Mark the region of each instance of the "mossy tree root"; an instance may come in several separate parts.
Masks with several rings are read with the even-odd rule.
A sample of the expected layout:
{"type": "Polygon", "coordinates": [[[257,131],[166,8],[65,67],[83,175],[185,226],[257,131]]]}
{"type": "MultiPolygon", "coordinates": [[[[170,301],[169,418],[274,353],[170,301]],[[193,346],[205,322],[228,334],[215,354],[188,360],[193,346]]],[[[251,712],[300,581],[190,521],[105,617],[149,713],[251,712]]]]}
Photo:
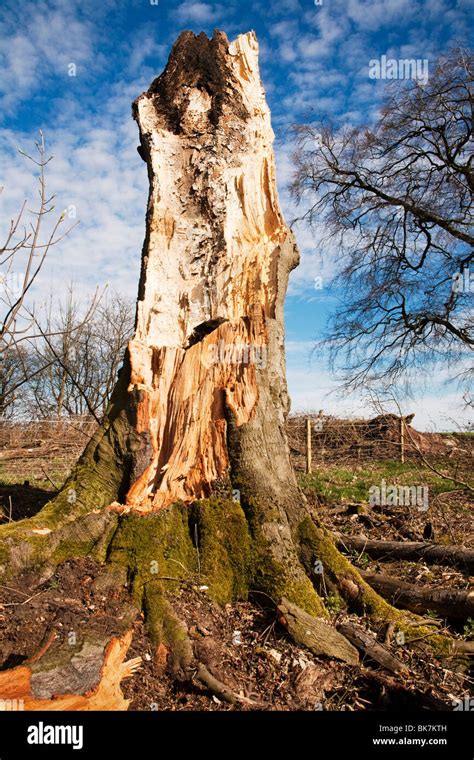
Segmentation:
{"type": "Polygon", "coordinates": [[[186,632],[174,618],[170,606],[173,596],[183,583],[206,585],[210,598],[219,604],[246,599],[253,593],[258,594],[259,601],[266,598],[275,610],[283,598],[315,618],[330,618],[324,602],[324,596],[336,596],[343,606],[366,616],[377,629],[391,622],[410,639],[423,637],[442,653],[453,651],[452,640],[422,625],[418,617],[394,608],[374,591],[335,546],[330,533],[318,525],[307,512],[301,521],[291,525],[282,542],[280,526],[274,514],[252,498],[242,504],[228,499],[210,499],[196,502],[191,506],[180,503],[154,513],[142,514],[132,512],[119,515],[107,509],[79,516],[46,534],[33,532],[40,519],[34,518],[9,527],[14,536],[16,527],[22,537],[13,553],[7,548],[11,562],[5,568],[13,573],[27,568],[35,571],[39,582],[50,574],[61,561],[77,556],[91,555],[100,561],[106,561],[111,570],[118,567],[126,577],[136,603],[143,609],[155,643],[170,650],[170,664],[174,670],[188,668],[187,662],[192,657],[186,632]]]}

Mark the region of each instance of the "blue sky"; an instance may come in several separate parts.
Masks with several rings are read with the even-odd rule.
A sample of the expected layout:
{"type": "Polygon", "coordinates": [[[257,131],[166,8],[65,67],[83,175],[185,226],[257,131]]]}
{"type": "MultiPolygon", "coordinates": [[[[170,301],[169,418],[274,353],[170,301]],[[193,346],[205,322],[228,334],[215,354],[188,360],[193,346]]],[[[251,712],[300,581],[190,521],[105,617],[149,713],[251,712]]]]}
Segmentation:
{"type": "MultiPolygon", "coordinates": [[[[280,197],[287,221],[295,214],[287,188],[292,172],[290,126],[296,122],[326,116],[338,123],[361,123],[375,118],[385,83],[368,78],[370,59],[381,57],[428,59],[430,67],[439,53],[469,39],[469,21],[473,14],[473,0],[323,0],[319,6],[312,0],[280,0],[276,2],[215,2],[127,0],[122,2],[53,0],[2,2],[0,15],[0,186],[5,186],[0,201],[0,233],[25,196],[34,201],[33,170],[16,149],[31,150],[39,128],[43,129],[49,152],[55,155],[49,170],[49,188],[57,193],[57,210],[74,207],[80,224],[59,248],[52,250],[41,277],[36,297],[40,300],[51,288],[59,296],[73,279],[78,293],[87,294],[106,282],[116,289],[136,296],[147,192],[146,168],[136,152],[137,130],[130,114],[131,103],[163,69],[172,43],[183,29],[211,34],[215,26],[232,38],[253,28],[259,40],[261,74],[272,113],[280,197]],[[69,75],[73,63],[76,76],[69,75]]],[[[311,357],[311,349],[340,294],[329,285],[338,259],[336,250],[322,250],[316,235],[303,228],[296,229],[302,263],[292,276],[286,307],[288,379],[294,409],[323,409],[335,413],[370,413],[363,399],[326,396],[336,385],[322,357],[311,357]],[[314,280],[321,275],[324,288],[315,290],[314,280]]],[[[440,376],[437,384],[431,382],[405,408],[416,413],[417,426],[445,428],[468,422],[455,386],[444,386],[440,376]]]]}

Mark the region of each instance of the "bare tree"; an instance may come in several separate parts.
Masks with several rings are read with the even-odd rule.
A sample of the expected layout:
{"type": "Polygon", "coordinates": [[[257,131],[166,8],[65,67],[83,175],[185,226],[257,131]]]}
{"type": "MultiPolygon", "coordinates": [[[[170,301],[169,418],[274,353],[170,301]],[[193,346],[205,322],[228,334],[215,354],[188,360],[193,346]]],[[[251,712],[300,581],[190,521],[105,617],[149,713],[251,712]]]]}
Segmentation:
{"type": "Polygon", "coordinates": [[[0,419],[12,418],[17,410],[17,389],[22,385],[24,378],[30,374],[31,368],[31,358],[24,346],[19,346],[7,348],[1,355],[0,368],[0,419]]]}
{"type": "Polygon", "coordinates": [[[296,200],[310,203],[304,219],[327,226],[328,238],[340,248],[343,264],[336,280],[345,296],[330,323],[328,341],[333,362],[342,367],[346,388],[372,383],[390,383],[416,368],[431,366],[438,360],[454,362],[469,356],[474,345],[472,299],[473,284],[469,288],[469,268],[473,255],[474,236],[472,231],[473,153],[473,54],[458,49],[439,61],[427,85],[392,83],[377,123],[370,127],[345,127],[339,130],[328,124],[304,125],[297,128],[296,169],[293,186],[296,200]]]}
{"type": "Polygon", "coordinates": [[[43,134],[40,130],[40,140],[35,143],[39,158],[35,158],[21,151],[26,158],[39,168],[39,191],[40,203],[38,211],[30,211],[34,221],[29,223],[28,228],[22,226],[27,204],[25,200],[16,218],[11,220],[8,234],[4,245],[0,247],[0,269],[2,288],[0,301],[3,305],[4,312],[0,326],[0,349],[4,350],[8,347],[16,346],[20,341],[31,339],[31,328],[35,322],[27,306],[26,299],[43,265],[50,248],[58,243],[69,233],[76,223],[71,226],[63,233],[59,234],[61,225],[65,218],[65,212],[60,214],[43,240],[42,236],[45,218],[54,211],[55,195],[47,196],[45,170],[53,156],[46,158],[43,134]]]}
{"type": "MultiPolygon", "coordinates": [[[[40,326],[34,304],[30,302],[34,284],[50,249],[66,237],[78,222],[74,223],[62,232],[66,212],[59,213],[46,230],[47,220],[53,218],[55,195],[48,196],[46,185],[46,168],[53,157],[46,157],[43,133],[40,129],[40,139],[35,142],[37,157],[31,156],[20,149],[21,154],[39,169],[39,210],[28,210],[26,199],[23,203],[17,216],[11,220],[5,242],[0,248],[0,307],[3,312],[0,317],[0,418],[6,414],[7,408],[11,414],[20,388],[46,370],[52,357],[42,364],[37,363],[40,341],[47,342],[60,335],[60,331],[51,329],[51,323],[46,331],[40,326]],[[25,218],[28,211],[32,218],[28,223],[25,218]]],[[[97,293],[89,304],[82,321],[70,326],[71,332],[67,337],[63,334],[63,340],[71,342],[74,337],[73,332],[79,330],[92,316],[98,302],[97,293]]]]}
{"type": "MultiPolygon", "coordinates": [[[[85,320],[71,285],[65,302],[57,304],[51,299],[45,319],[36,318],[36,329],[43,340],[36,346],[35,363],[41,370],[33,374],[27,384],[30,409],[30,413],[44,417],[68,415],[91,415],[99,422],[104,414],[117,378],[119,367],[123,359],[124,352],[133,330],[134,306],[132,300],[116,293],[108,293],[97,305],[93,313],[85,320]]],[[[91,310],[88,304],[86,312],[91,310]]]]}

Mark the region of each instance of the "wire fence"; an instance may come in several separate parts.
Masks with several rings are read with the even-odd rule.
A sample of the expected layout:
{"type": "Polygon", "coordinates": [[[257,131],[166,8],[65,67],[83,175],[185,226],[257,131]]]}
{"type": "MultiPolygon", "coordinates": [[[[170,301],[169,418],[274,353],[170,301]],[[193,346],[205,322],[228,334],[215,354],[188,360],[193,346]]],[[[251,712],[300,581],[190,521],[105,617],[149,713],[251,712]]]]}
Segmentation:
{"type": "Polygon", "coordinates": [[[31,420],[9,420],[0,422],[0,475],[3,479],[13,482],[20,482],[26,478],[42,480],[50,480],[53,485],[59,487],[67,476],[76,460],[95,431],[97,424],[91,417],[73,417],[69,418],[31,420]]]}
{"type": "MultiPolygon", "coordinates": [[[[342,419],[321,414],[291,415],[286,423],[292,463],[298,469],[310,472],[323,465],[332,463],[352,465],[368,461],[383,460],[409,461],[419,459],[424,455],[437,458],[472,458],[474,451],[474,435],[419,433],[410,425],[411,417],[402,417],[392,414],[383,414],[371,419],[342,419]]],[[[11,482],[20,482],[26,478],[49,480],[59,487],[97,428],[97,422],[89,417],[67,417],[69,418],[0,421],[0,477],[11,482]]]]}
{"type": "Polygon", "coordinates": [[[472,457],[474,437],[468,434],[452,434],[420,433],[411,426],[412,415],[405,417],[393,414],[382,414],[370,419],[344,419],[318,414],[304,416],[300,415],[290,416],[287,423],[287,430],[292,460],[296,467],[310,472],[317,466],[330,463],[353,463],[380,460],[396,460],[402,463],[411,460],[419,460],[424,456],[437,458],[472,457]]]}

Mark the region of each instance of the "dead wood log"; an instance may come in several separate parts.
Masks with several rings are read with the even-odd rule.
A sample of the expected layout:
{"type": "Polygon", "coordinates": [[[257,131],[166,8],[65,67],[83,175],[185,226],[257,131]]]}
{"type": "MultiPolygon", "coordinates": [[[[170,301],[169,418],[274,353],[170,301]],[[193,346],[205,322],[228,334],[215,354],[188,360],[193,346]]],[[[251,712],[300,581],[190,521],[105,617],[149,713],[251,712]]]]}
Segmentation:
{"type": "Polygon", "coordinates": [[[237,693],[221,681],[214,677],[203,663],[198,663],[194,677],[198,680],[214,694],[221,699],[235,705],[240,705],[256,709],[266,707],[262,703],[248,698],[243,695],[237,693]]]}
{"type": "Polygon", "coordinates": [[[279,622],[286,628],[296,643],[306,647],[315,655],[335,658],[351,664],[358,664],[359,660],[358,652],[348,639],[325,621],[309,615],[296,605],[284,598],[277,609],[279,622]]]}
{"type": "Polygon", "coordinates": [[[387,647],[377,642],[374,636],[359,626],[352,623],[346,622],[338,626],[338,631],[344,635],[354,646],[372,659],[386,669],[394,673],[408,673],[408,667],[388,651],[387,647]]]}
{"type": "Polygon", "coordinates": [[[390,576],[361,570],[360,573],[366,582],[392,604],[400,608],[407,609],[413,612],[422,613],[429,610],[449,619],[465,619],[474,615],[474,591],[462,591],[455,589],[421,588],[416,585],[407,583],[390,576]]]}
{"type": "Polygon", "coordinates": [[[362,672],[367,679],[375,682],[380,685],[381,699],[385,707],[391,709],[417,711],[421,709],[439,711],[445,711],[450,705],[427,691],[423,691],[416,686],[412,685],[408,686],[395,679],[379,671],[365,668],[362,672]]]}
{"type": "Polygon", "coordinates": [[[428,563],[451,565],[470,573],[474,572],[474,550],[465,547],[452,545],[445,546],[422,542],[411,541],[407,542],[372,540],[359,536],[347,536],[339,533],[335,533],[339,547],[343,549],[353,549],[360,552],[364,552],[375,559],[391,560],[398,559],[410,561],[417,561],[421,559],[428,563]]]}
{"type": "Polygon", "coordinates": [[[20,701],[26,711],[40,710],[51,711],[127,710],[130,700],[125,699],[119,686],[123,679],[132,675],[140,665],[141,657],[125,661],[132,637],[132,630],[119,637],[113,637],[107,642],[85,641],[75,656],[65,661],[55,653],[52,660],[50,654],[50,647],[43,648],[41,656],[31,658],[28,664],[0,672],[0,709],[9,709],[12,700],[20,701]]]}

